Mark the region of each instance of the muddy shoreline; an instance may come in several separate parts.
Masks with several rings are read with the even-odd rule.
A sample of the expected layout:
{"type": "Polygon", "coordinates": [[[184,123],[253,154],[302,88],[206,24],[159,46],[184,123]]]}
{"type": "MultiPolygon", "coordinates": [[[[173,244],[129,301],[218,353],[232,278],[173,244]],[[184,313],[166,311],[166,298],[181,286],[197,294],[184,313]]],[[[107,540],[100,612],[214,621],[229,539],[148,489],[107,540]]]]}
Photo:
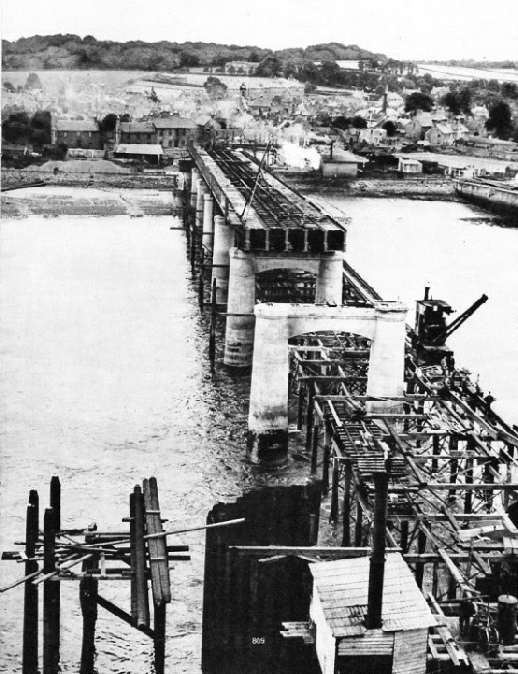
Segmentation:
{"type": "MultiPolygon", "coordinates": [[[[3,169],[2,174],[2,185],[6,187],[40,180],[45,184],[40,187],[29,187],[2,193],[1,204],[3,217],[14,217],[21,218],[36,215],[51,217],[70,215],[104,216],[129,214],[133,216],[174,214],[173,197],[175,193],[176,178],[175,174],[103,174],[31,172],[3,169]],[[71,193],[81,187],[79,193],[71,193]]],[[[310,177],[294,177],[282,176],[286,183],[304,193],[318,193],[325,198],[337,197],[355,199],[367,198],[416,200],[423,201],[461,201],[455,192],[453,181],[442,178],[426,178],[399,180],[376,179],[338,180],[329,181],[310,177]]]]}
{"type": "Polygon", "coordinates": [[[402,198],[412,200],[461,201],[456,193],[453,180],[443,178],[427,177],[412,179],[385,179],[371,178],[331,180],[325,180],[313,178],[309,179],[292,176],[282,176],[286,183],[304,193],[317,191],[323,195],[336,195],[349,198],[402,198]]]}

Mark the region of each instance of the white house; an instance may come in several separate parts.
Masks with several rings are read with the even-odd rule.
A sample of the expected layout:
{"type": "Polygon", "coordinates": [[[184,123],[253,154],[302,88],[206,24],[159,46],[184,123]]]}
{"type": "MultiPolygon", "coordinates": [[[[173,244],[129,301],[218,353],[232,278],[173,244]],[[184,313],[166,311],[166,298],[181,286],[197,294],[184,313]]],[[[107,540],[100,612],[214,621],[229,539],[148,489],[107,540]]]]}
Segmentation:
{"type": "Polygon", "coordinates": [[[398,165],[398,172],[406,174],[413,174],[422,173],[422,163],[417,160],[413,159],[400,157],[398,165]]]}

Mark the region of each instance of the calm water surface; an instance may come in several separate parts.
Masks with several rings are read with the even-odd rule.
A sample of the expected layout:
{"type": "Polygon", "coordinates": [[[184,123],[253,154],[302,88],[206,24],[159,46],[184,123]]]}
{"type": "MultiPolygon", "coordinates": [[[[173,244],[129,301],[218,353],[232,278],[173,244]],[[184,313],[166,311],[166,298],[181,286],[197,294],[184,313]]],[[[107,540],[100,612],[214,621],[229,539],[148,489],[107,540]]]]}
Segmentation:
{"type": "MultiPolygon", "coordinates": [[[[1,345],[1,429],[1,549],[13,549],[13,542],[24,538],[28,489],[39,489],[41,507],[48,507],[48,482],[53,474],[61,476],[63,527],[83,527],[95,520],[101,528],[121,529],[121,518],[128,515],[128,495],[134,484],[151,475],[158,476],[162,513],[172,521],[203,525],[207,513],[219,500],[232,500],[248,486],[262,482],[281,483],[294,477],[291,469],[275,476],[253,475],[243,461],[243,435],[248,399],[248,385],[221,373],[215,384],[208,373],[206,325],[201,319],[186,257],[184,233],[170,230],[172,217],[36,218],[2,221],[0,303],[2,308],[1,345]]],[[[168,614],[167,662],[178,671],[199,672],[203,556],[203,533],[183,535],[178,541],[191,545],[192,561],[175,563],[173,601],[168,614]]],[[[101,646],[97,664],[99,672],[150,672],[152,643],[100,609],[97,635],[101,646]]],[[[0,671],[20,670],[22,587],[0,595],[0,671]]],[[[79,658],[81,624],[76,583],[62,583],[62,671],[76,672],[79,658]]],[[[105,581],[101,592],[129,610],[129,588],[105,581]]],[[[2,585],[23,575],[22,564],[0,562],[2,585]]]]}
{"type": "MultiPolygon", "coordinates": [[[[172,218],[36,218],[2,221],[0,295],[1,311],[1,512],[0,549],[13,549],[12,543],[23,538],[27,495],[30,488],[38,488],[43,506],[47,504],[50,475],[61,475],[64,526],[85,526],[94,521],[104,528],[120,528],[120,519],[127,514],[128,494],[134,484],[151,475],[158,475],[162,512],[173,521],[200,523],[216,501],[232,499],[250,485],[303,479],[305,469],[293,464],[287,471],[273,475],[254,474],[242,461],[249,385],[222,373],[214,383],[207,372],[207,327],[200,315],[187,261],[183,233],[169,230],[172,218]]],[[[469,207],[452,203],[368,199],[349,202],[333,197],[332,201],[354,218],[348,234],[350,262],[388,299],[402,299],[411,305],[429,283],[434,297],[443,298],[462,311],[485,291],[491,299],[451,340],[459,362],[472,369],[499,400],[497,409],[517,423],[518,357],[518,274],[517,270],[518,232],[465,220],[478,214],[469,207]]],[[[167,661],[172,670],[198,674],[199,665],[203,560],[203,534],[187,534],[177,541],[191,544],[192,562],[177,563],[173,575],[173,602],[168,613],[167,661]]],[[[148,640],[100,610],[98,625],[98,673],[150,672],[152,648],[148,640]]],[[[10,672],[20,670],[22,588],[0,595],[0,671],[10,672]]],[[[81,624],[76,583],[62,583],[62,671],[78,672],[81,624]]],[[[129,609],[129,591],[113,582],[102,584],[102,594],[129,609]]],[[[22,575],[21,564],[1,562],[2,585],[22,575]]]]}

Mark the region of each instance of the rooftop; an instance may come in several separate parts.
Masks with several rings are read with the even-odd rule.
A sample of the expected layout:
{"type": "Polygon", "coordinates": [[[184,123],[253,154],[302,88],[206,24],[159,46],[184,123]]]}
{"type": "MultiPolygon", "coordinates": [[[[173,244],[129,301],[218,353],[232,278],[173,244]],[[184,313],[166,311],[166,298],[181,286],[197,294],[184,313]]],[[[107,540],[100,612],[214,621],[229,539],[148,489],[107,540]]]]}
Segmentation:
{"type": "Polygon", "coordinates": [[[119,144],[114,151],[115,154],[129,154],[152,155],[154,156],[159,155],[163,155],[163,150],[161,144],[119,144]]]}
{"type": "Polygon", "coordinates": [[[99,130],[98,125],[92,120],[69,120],[64,119],[56,121],[56,131],[77,131],[98,132],[99,130]]]}
{"type": "Polygon", "coordinates": [[[147,121],[137,121],[135,122],[121,122],[120,127],[121,131],[127,133],[154,133],[154,127],[152,123],[147,121]]]}
{"type": "Polygon", "coordinates": [[[156,129],[196,129],[197,127],[196,123],[190,119],[178,116],[172,116],[168,117],[162,117],[154,119],[152,122],[156,129]]]}
{"type": "MultiPolygon", "coordinates": [[[[366,556],[361,558],[324,562],[309,565],[314,579],[315,590],[320,600],[326,620],[334,636],[339,638],[361,636],[367,632],[364,622],[367,612],[368,585],[370,561],[366,556]]],[[[436,624],[428,605],[418,587],[412,573],[400,553],[388,553],[386,557],[382,611],[382,631],[388,632],[426,629],[436,624]]]]}

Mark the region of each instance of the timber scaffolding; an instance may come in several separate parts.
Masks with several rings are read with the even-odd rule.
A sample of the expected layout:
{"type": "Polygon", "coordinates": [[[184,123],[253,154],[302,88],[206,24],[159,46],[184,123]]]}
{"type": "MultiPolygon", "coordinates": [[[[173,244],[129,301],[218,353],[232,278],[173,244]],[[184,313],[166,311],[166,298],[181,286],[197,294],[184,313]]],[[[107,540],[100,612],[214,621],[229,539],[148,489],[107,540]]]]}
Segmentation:
{"type": "Polygon", "coordinates": [[[22,674],[57,674],[60,670],[61,583],[65,581],[79,582],[79,598],[83,619],[83,633],[80,660],[80,674],[93,674],[95,670],[95,634],[99,606],[152,639],[154,644],[154,665],[156,674],[163,674],[165,666],[166,622],[166,605],[171,602],[170,561],[190,560],[187,545],[168,545],[167,536],[194,529],[186,528],[164,531],[159,503],[156,478],[145,479],[142,486],[135,486],[129,497],[129,516],[121,520],[129,524],[129,528],[118,531],[100,531],[95,524],[85,529],[63,529],[61,525],[61,486],[58,476],[53,476],[50,485],[50,507],[44,510],[43,530],[40,530],[39,499],[37,490],[30,490],[27,512],[25,541],[20,543],[25,551],[3,551],[2,560],[11,560],[25,564],[25,576],[0,588],[1,594],[20,585],[25,584],[22,674]],[[124,610],[99,593],[99,583],[116,581],[129,583],[131,611],[124,610]],[[42,668],[39,667],[39,587],[43,587],[43,631],[42,668]],[[149,583],[151,587],[153,611],[150,610],[149,583]]]}
{"type": "Polygon", "coordinates": [[[364,338],[316,334],[297,338],[291,346],[291,387],[298,397],[297,428],[306,430],[306,448],[312,475],[321,477],[325,494],[330,492],[330,521],[341,526],[341,543],[345,551],[369,544],[369,527],[374,511],[374,476],[384,471],[389,474],[387,546],[401,549],[439,622],[429,635],[429,659],[439,671],[465,666],[476,672],[518,671],[518,644],[513,637],[503,641],[497,632],[496,603],[501,594],[518,594],[518,533],[516,515],[518,507],[517,459],[518,433],[490,409],[491,402],[462,370],[420,366],[412,347],[416,337],[409,331],[405,376],[407,393],[390,400],[400,408],[393,413],[377,413],[369,404],[382,400],[365,395],[369,343],[364,338]],[[467,600],[477,612],[471,618],[471,629],[459,635],[450,618],[460,617],[467,600]]]}

